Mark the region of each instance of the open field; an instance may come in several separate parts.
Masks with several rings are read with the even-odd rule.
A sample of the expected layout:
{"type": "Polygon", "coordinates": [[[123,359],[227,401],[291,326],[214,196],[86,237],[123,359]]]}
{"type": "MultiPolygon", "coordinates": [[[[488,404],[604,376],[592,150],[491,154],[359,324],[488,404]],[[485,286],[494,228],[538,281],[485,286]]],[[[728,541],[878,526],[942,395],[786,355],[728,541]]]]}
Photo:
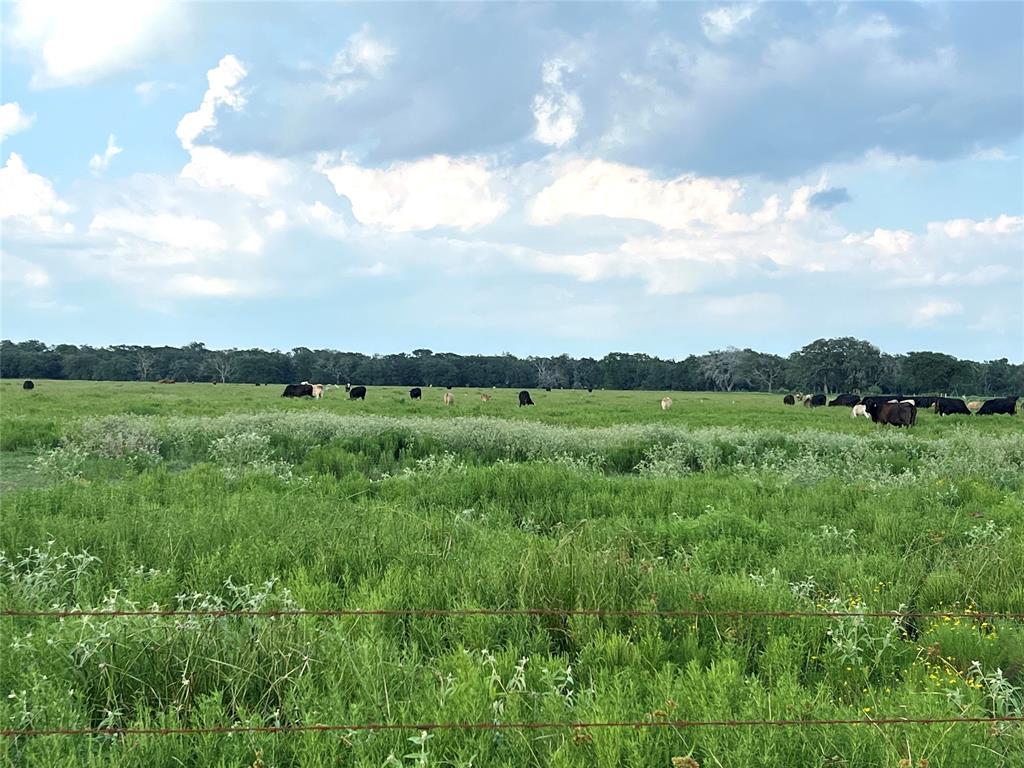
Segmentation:
{"type": "MultiPolygon", "coordinates": [[[[977,618],[972,611],[1024,614],[1024,423],[1019,416],[945,417],[922,411],[912,431],[882,428],[839,408],[786,407],[777,395],[672,393],[673,409],[660,411],[661,392],[532,391],[536,406],[518,409],[513,390],[493,390],[494,401],[481,403],[478,390],[455,390],[456,405],[446,409],[436,388],[416,404],[399,388],[371,388],[364,403],[332,388],[323,401],[285,400],[279,386],[41,382],[29,393],[8,380],[0,384],[2,499],[0,601],[5,610],[102,610],[595,609],[641,612],[648,615],[538,615],[0,618],[0,720],[4,729],[358,724],[950,718],[1024,715],[1024,620],[977,618]],[[651,611],[881,611],[946,612],[933,618],[666,616],[651,611]]],[[[1024,725],[1012,722],[945,725],[457,730],[162,736],[46,736],[3,739],[3,761],[17,766],[672,766],[672,758],[690,756],[701,766],[1024,766],[1024,725]]]]}

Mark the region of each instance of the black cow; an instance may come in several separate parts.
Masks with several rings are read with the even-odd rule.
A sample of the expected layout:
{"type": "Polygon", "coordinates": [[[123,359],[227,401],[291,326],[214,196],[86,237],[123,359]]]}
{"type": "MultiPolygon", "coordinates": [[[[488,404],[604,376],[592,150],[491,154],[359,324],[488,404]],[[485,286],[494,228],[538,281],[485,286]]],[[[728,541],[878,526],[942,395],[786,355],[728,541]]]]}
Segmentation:
{"type": "Polygon", "coordinates": [[[887,402],[883,403],[874,402],[867,406],[868,414],[875,423],[886,424],[899,427],[909,427],[916,424],[917,407],[913,404],[901,402],[891,403],[887,402]]]}
{"type": "Polygon", "coordinates": [[[592,393],[593,392],[593,388],[592,387],[588,387],[587,389],[588,393],[592,393]]]}
{"type": "Polygon", "coordinates": [[[414,400],[418,400],[422,398],[422,393],[421,388],[416,387],[409,390],[409,394],[410,398],[414,400]]]}
{"type": "Polygon", "coordinates": [[[967,407],[963,400],[955,398],[936,397],[932,407],[935,412],[941,416],[958,414],[967,415],[971,415],[971,411],[967,407]]]}
{"type": "Polygon", "coordinates": [[[808,407],[817,407],[826,405],[826,396],[823,394],[816,394],[805,398],[804,405],[808,407]]]}
{"type": "Polygon", "coordinates": [[[851,407],[860,403],[861,398],[859,396],[852,394],[840,394],[827,404],[830,406],[844,406],[851,407]]]}
{"type": "Polygon", "coordinates": [[[784,398],[784,404],[789,405],[795,405],[795,399],[792,394],[787,394],[784,398]]]}
{"type": "Polygon", "coordinates": [[[863,397],[860,404],[864,404],[867,408],[874,404],[881,404],[888,403],[893,400],[900,401],[906,399],[902,394],[888,394],[886,395],[875,395],[863,397]]]}
{"type": "Polygon", "coordinates": [[[348,390],[350,399],[357,399],[364,400],[366,393],[366,387],[361,385],[352,387],[348,390]]]}
{"type": "Polygon", "coordinates": [[[34,389],[34,385],[33,381],[29,380],[25,380],[22,385],[24,390],[30,390],[34,389]]]}
{"type": "Polygon", "coordinates": [[[546,392],[550,392],[552,388],[550,387],[544,387],[544,389],[546,392]]]}
{"type": "Polygon", "coordinates": [[[936,396],[915,396],[911,399],[915,400],[915,405],[919,408],[932,408],[940,398],[936,396]]]}
{"type": "Polygon", "coordinates": [[[528,391],[523,390],[518,393],[519,405],[520,407],[534,404],[528,391]]]}
{"type": "Polygon", "coordinates": [[[1013,415],[1016,413],[1016,407],[1018,396],[1013,397],[995,398],[985,401],[976,414],[980,415],[1004,414],[1013,415]]]}
{"type": "Polygon", "coordinates": [[[290,384],[285,387],[282,397],[313,397],[313,389],[312,385],[304,384],[290,384]]]}

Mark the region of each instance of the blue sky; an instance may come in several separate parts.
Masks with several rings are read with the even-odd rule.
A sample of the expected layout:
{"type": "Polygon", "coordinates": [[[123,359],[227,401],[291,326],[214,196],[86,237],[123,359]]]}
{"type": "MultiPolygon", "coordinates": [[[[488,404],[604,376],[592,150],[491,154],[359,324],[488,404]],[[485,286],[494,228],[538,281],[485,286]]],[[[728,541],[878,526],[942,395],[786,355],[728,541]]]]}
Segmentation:
{"type": "Polygon", "coordinates": [[[330,347],[376,353],[428,348],[460,352],[598,355],[637,350],[674,358],[730,345],[786,353],[820,336],[857,335],[893,352],[933,349],[975,359],[1024,359],[1024,7],[1015,3],[780,3],[484,4],[173,3],[139,2],[2,4],[0,223],[2,227],[2,336],[97,344],[205,342],[214,347],[330,347]]]}

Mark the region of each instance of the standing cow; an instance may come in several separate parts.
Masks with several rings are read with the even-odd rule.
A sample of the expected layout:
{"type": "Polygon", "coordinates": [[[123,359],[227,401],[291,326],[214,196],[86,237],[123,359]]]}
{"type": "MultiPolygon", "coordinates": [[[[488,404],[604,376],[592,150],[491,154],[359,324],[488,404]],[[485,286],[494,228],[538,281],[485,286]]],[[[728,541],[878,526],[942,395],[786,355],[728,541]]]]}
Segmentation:
{"type": "Polygon", "coordinates": [[[454,401],[454,394],[450,391],[446,391],[443,397],[443,401],[445,406],[449,406],[453,405],[454,401]]]}
{"type": "Polygon", "coordinates": [[[828,406],[842,406],[851,407],[857,405],[861,400],[859,396],[852,394],[840,394],[828,403],[828,406]]]}
{"type": "Polygon", "coordinates": [[[422,398],[422,393],[421,388],[417,387],[409,389],[409,394],[410,398],[414,400],[418,400],[422,398]]]}
{"type": "Polygon", "coordinates": [[[852,407],[851,412],[851,418],[855,418],[859,416],[863,416],[866,418],[870,418],[867,408],[864,404],[857,404],[852,407]]]}
{"type": "Polygon", "coordinates": [[[316,399],[322,399],[324,395],[325,386],[321,384],[312,385],[312,396],[316,399]]]}
{"type": "Polygon", "coordinates": [[[1001,414],[1014,415],[1016,412],[1016,407],[1018,396],[1013,397],[995,398],[985,401],[977,412],[977,415],[984,415],[1001,414]]]}
{"type": "Polygon", "coordinates": [[[673,400],[667,396],[661,399],[661,410],[666,411],[672,407],[673,400]]]}
{"type": "Polygon", "coordinates": [[[282,394],[283,397],[313,397],[314,393],[312,385],[306,384],[291,384],[286,386],[284,391],[282,394]]]}
{"type": "Polygon", "coordinates": [[[784,404],[789,405],[795,405],[795,399],[792,394],[787,394],[784,398],[784,404]]]}
{"type": "Polygon", "coordinates": [[[963,400],[956,398],[950,398],[940,397],[935,399],[933,406],[933,410],[941,416],[958,414],[965,415],[971,415],[971,412],[963,400]]]}
{"type": "Polygon", "coordinates": [[[349,399],[352,400],[358,399],[361,400],[365,400],[366,390],[365,386],[360,385],[353,387],[349,388],[349,399]]]}
{"type": "Polygon", "coordinates": [[[530,394],[527,390],[523,390],[518,393],[518,397],[519,407],[525,406],[534,405],[534,403],[531,398],[530,394]]]}
{"type": "Polygon", "coordinates": [[[34,389],[34,382],[31,380],[25,380],[22,386],[24,390],[30,390],[34,389]]]}
{"type": "Polygon", "coordinates": [[[917,407],[912,404],[898,401],[885,403],[873,403],[866,408],[872,420],[876,423],[885,424],[900,427],[909,427],[916,424],[917,407]]]}

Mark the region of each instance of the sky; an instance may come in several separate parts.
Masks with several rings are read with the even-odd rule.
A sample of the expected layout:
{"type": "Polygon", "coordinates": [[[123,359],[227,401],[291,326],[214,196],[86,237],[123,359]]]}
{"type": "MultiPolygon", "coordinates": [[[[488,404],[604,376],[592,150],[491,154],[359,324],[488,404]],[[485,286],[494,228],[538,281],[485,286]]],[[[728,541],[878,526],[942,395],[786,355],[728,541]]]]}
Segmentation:
{"type": "Polygon", "coordinates": [[[869,340],[890,353],[933,349],[976,360],[1024,356],[1024,3],[504,3],[462,4],[58,2],[1,3],[0,156],[0,333],[5,339],[97,344],[184,344],[199,339],[211,347],[328,348],[385,353],[424,348],[462,353],[603,355],[616,350],[679,358],[732,345],[785,354],[817,338],[849,335],[869,340]]]}

